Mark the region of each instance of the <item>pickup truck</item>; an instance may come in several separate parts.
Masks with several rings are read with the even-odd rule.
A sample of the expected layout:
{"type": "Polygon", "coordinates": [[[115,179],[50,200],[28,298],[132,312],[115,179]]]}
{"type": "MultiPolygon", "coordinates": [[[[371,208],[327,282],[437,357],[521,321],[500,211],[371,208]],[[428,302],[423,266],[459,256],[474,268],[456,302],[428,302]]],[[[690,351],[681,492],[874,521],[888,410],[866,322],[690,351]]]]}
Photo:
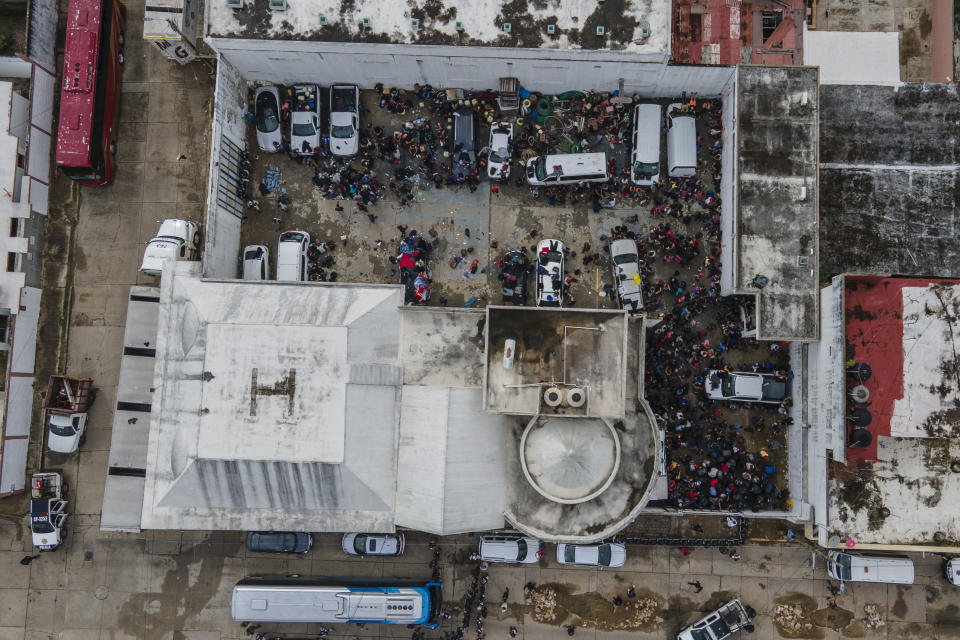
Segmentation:
{"type": "Polygon", "coordinates": [[[57,375],[52,375],[49,380],[43,406],[48,427],[48,449],[54,453],[68,454],[76,452],[85,439],[88,419],[88,412],[94,398],[91,379],[57,375]]]}
{"type": "Polygon", "coordinates": [[[359,144],[359,88],[355,85],[335,85],[330,88],[330,110],[329,114],[330,126],[329,144],[331,153],[336,156],[353,156],[358,152],[359,144]]]}
{"type": "Polygon", "coordinates": [[[319,87],[313,83],[305,85],[294,85],[293,90],[293,102],[291,108],[290,149],[299,156],[313,156],[320,144],[320,122],[319,87]]]}
{"type": "Polygon", "coordinates": [[[720,370],[709,370],[706,377],[705,389],[709,398],[717,400],[778,404],[789,395],[788,381],[779,375],[742,372],[728,372],[720,370]]]}
{"type": "Polygon", "coordinates": [[[199,225],[193,222],[179,219],[168,219],[163,221],[157,235],[147,245],[140,271],[147,275],[157,277],[161,276],[163,263],[167,261],[188,260],[196,260],[199,254],[201,234],[199,225]]]}
{"type": "Polygon", "coordinates": [[[682,630],[677,636],[677,640],[726,640],[738,631],[743,630],[751,633],[754,629],[746,610],[739,600],[734,599],[690,626],[682,630]]]}
{"type": "Polygon", "coordinates": [[[67,503],[65,499],[67,487],[60,469],[42,470],[31,477],[30,526],[33,546],[42,552],[55,550],[61,545],[67,534],[65,524],[67,516],[67,503]]]}

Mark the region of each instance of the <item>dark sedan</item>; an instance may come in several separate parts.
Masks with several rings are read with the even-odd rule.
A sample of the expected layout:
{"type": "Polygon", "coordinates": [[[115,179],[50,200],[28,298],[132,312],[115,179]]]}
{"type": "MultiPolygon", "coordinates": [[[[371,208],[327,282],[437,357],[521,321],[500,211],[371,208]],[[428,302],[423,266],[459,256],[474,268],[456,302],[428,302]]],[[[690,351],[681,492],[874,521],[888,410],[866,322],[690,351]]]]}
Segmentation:
{"type": "Polygon", "coordinates": [[[312,546],[312,537],[310,533],[296,532],[279,532],[270,531],[266,532],[248,532],[246,543],[247,550],[257,552],[290,553],[307,553],[312,546]]]}

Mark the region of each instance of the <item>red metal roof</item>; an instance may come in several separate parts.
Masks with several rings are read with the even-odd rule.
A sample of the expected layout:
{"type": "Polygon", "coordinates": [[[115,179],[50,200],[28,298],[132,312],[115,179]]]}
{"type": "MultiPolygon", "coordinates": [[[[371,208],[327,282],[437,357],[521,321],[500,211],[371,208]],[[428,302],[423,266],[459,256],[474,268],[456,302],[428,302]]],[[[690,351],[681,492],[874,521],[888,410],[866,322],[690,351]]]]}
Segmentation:
{"type": "Polygon", "coordinates": [[[63,78],[61,90],[57,136],[56,165],[83,166],[90,152],[93,111],[97,78],[98,44],[102,5],[101,0],[70,0],[69,4],[63,78]]]}
{"type": "Polygon", "coordinates": [[[783,65],[802,65],[802,28],[806,13],[805,0],[786,0],[773,2],[769,0],[673,0],[672,60],[679,63],[733,65],[743,63],[783,65]],[[766,40],[762,41],[762,15],[764,11],[779,12],[783,19],[766,40]]]}
{"type": "MultiPolygon", "coordinates": [[[[868,447],[846,447],[847,462],[865,460],[876,461],[878,438],[891,434],[891,420],[895,403],[904,396],[903,306],[902,289],[906,287],[925,287],[934,283],[960,283],[960,280],[920,278],[892,278],[880,276],[846,276],[844,296],[846,359],[868,364],[872,370],[871,378],[862,382],[855,382],[848,376],[847,385],[863,384],[870,391],[870,400],[865,406],[871,415],[871,422],[867,428],[873,437],[868,447]]],[[[847,400],[847,411],[858,406],[847,400]]],[[[848,439],[851,428],[848,424],[847,431],[848,439]]]]}

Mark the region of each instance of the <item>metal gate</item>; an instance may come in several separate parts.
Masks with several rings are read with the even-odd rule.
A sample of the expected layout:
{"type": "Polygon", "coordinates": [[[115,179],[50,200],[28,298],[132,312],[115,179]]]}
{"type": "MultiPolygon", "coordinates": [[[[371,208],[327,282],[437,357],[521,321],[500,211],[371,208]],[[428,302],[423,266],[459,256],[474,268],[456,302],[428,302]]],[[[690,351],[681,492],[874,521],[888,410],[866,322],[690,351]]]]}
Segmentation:
{"type": "Polygon", "coordinates": [[[217,199],[218,205],[238,218],[243,219],[243,208],[245,204],[241,194],[241,159],[242,149],[225,136],[221,136],[220,155],[218,166],[218,190],[217,199]]]}

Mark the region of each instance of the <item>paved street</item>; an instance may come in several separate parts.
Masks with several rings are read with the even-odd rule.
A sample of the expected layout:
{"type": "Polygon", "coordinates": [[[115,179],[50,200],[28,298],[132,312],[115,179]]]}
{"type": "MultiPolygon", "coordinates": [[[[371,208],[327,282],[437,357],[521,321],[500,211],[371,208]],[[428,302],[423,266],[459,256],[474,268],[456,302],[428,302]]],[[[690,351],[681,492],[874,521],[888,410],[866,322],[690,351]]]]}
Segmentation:
{"type": "MultiPolygon", "coordinates": [[[[581,626],[580,618],[563,610],[594,616],[602,623],[619,619],[611,601],[618,594],[629,607],[628,588],[634,584],[637,601],[655,600],[656,617],[629,638],[667,638],[712,607],[736,595],[758,610],[755,637],[845,638],[956,638],[960,594],[939,577],[939,557],[917,558],[917,582],[914,586],[848,585],[847,593],[836,598],[838,609],[832,611],[822,565],[811,571],[809,554],[803,547],[753,546],[741,547],[742,561],[735,562],[713,550],[695,550],[688,559],[672,548],[630,546],[627,565],[618,570],[558,567],[549,546],[545,558],[535,566],[491,566],[486,591],[489,611],[484,630],[487,638],[507,638],[510,626],[516,626],[524,639],[560,637],[560,623],[575,625],[575,638],[628,638],[628,632],[601,632],[581,626]],[[530,582],[568,590],[553,624],[538,624],[523,601],[523,587],[530,582]],[[829,625],[828,615],[846,626],[846,634],[818,625],[787,637],[775,631],[773,611],[781,603],[801,605],[807,618],[829,625]],[[874,605],[887,622],[875,630],[864,627],[864,607],[874,605]],[[504,588],[510,589],[509,610],[501,615],[498,607],[504,588]],[[699,581],[703,588],[699,595],[689,583],[699,581]]],[[[285,574],[429,578],[431,553],[425,536],[410,535],[404,557],[386,560],[349,558],[341,552],[337,535],[317,536],[314,548],[304,556],[289,557],[244,552],[241,534],[177,533],[155,532],[137,536],[100,534],[92,517],[82,526],[75,520],[66,548],[39,557],[28,567],[18,563],[30,547],[24,528],[5,522],[0,527],[4,544],[0,559],[6,578],[0,593],[0,639],[167,639],[172,638],[215,640],[246,637],[246,629],[230,620],[230,593],[235,582],[247,574],[285,574]]],[[[476,545],[467,535],[440,542],[446,611],[454,616],[427,637],[442,637],[459,620],[463,595],[469,587],[475,563],[466,559],[476,545]]],[[[402,626],[332,626],[330,638],[405,637],[412,632],[402,626]]],[[[320,625],[263,625],[257,632],[298,637],[317,634],[320,625]]],[[[465,637],[476,637],[473,622],[465,637]]]]}

